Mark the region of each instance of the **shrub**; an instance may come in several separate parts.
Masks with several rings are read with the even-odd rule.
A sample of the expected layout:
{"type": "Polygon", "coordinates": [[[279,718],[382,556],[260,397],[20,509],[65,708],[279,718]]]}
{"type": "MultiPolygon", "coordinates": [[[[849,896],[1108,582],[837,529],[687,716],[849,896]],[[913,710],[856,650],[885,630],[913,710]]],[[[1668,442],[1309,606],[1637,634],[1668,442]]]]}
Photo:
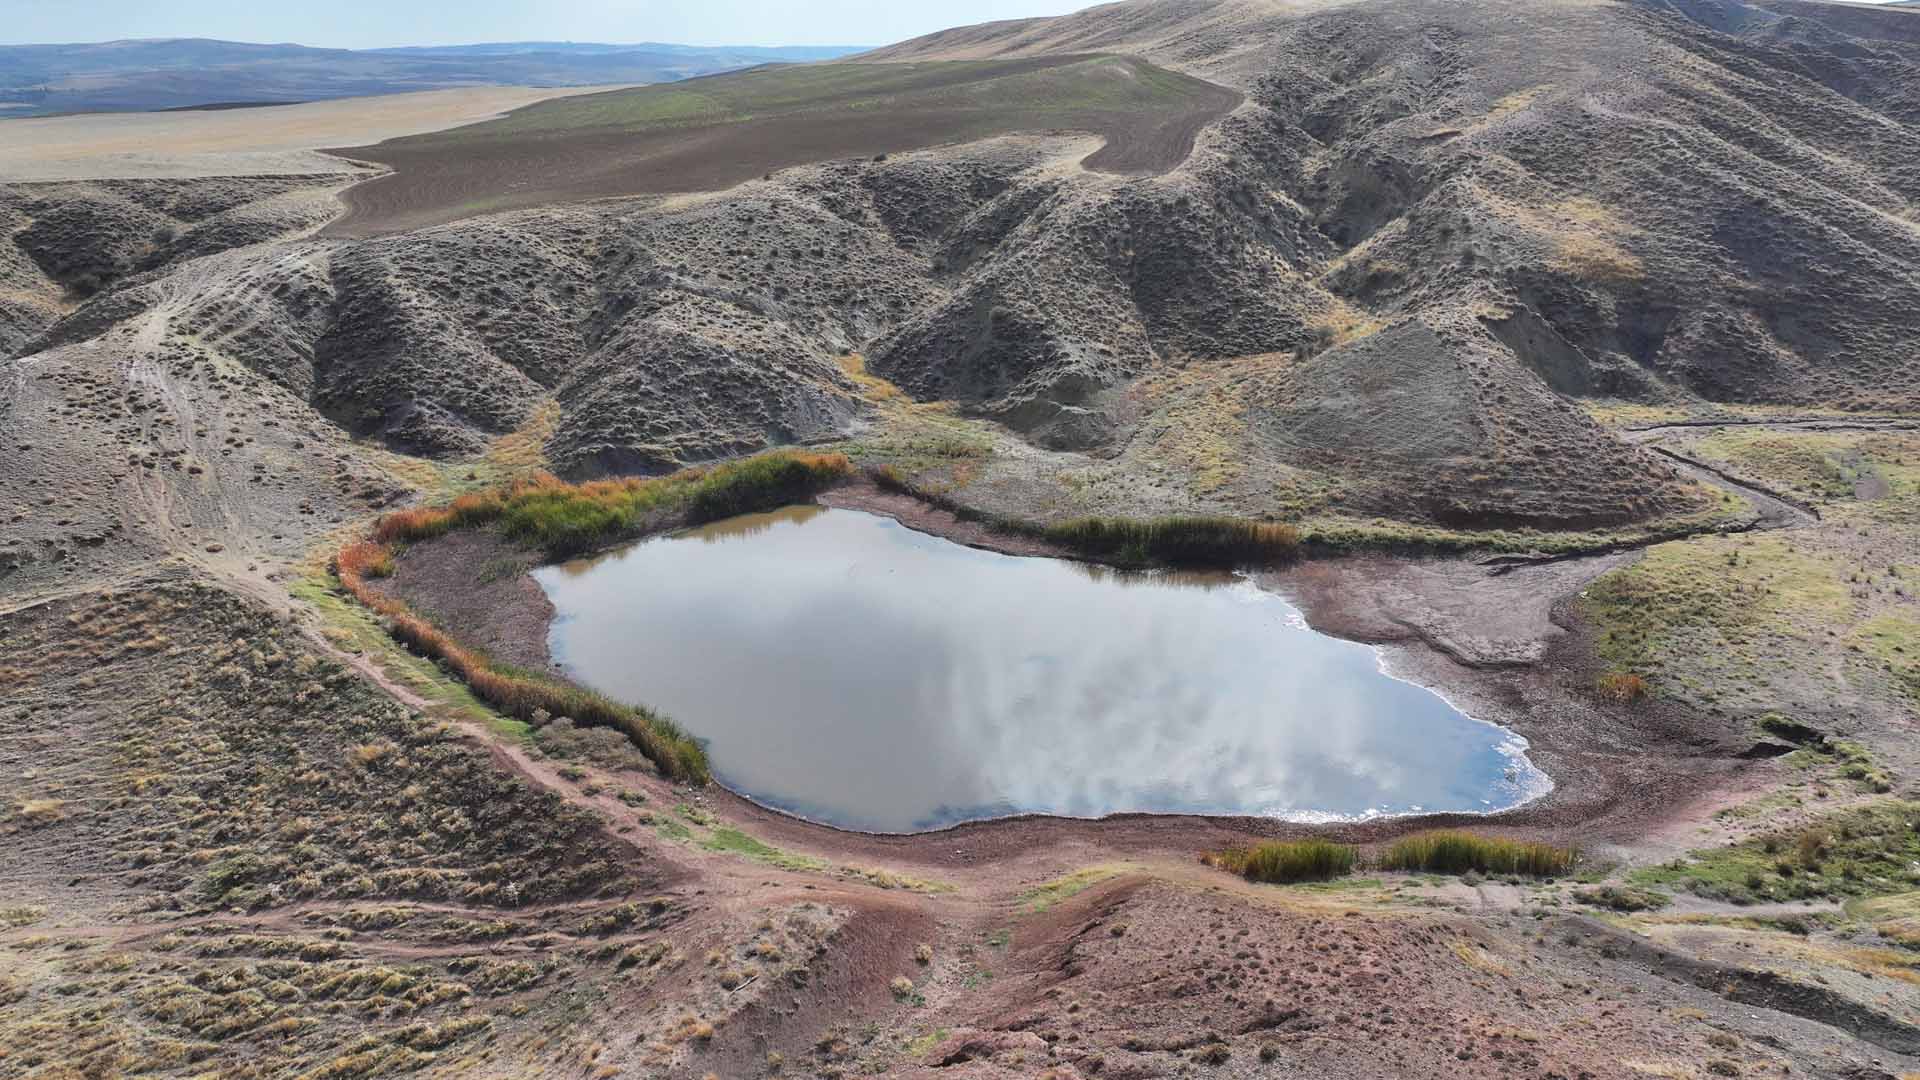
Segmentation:
{"type": "Polygon", "coordinates": [[[1240,875],[1251,881],[1281,884],[1305,881],[1324,881],[1351,873],[1357,861],[1358,853],[1354,847],[1318,839],[1264,842],[1252,848],[1234,848],[1204,857],[1208,864],[1240,875]]]}
{"type": "Polygon", "coordinates": [[[1657,910],[1668,905],[1672,900],[1666,894],[1630,886],[1610,885],[1581,889],[1575,892],[1574,897],[1577,902],[1588,906],[1605,908],[1620,912],[1636,912],[1657,910]]]}
{"type": "Polygon", "coordinates": [[[1202,1064],[1218,1066],[1226,1063],[1231,1058],[1231,1050],[1225,1043],[1214,1042],[1200,1048],[1194,1052],[1194,1060],[1202,1064]]]}
{"type": "Polygon", "coordinates": [[[1415,834],[1395,841],[1380,855],[1379,864],[1382,869],[1453,874],[1475,872],[1481,874],[1554,876],[1566,873],[1577,859],[1574,849],[1539,843],[1486,838],[1461,830],[1436,830],[1415,834]]]}
{"type": "Polygon", "coordinates": [[[1649,687],[1645,678],[1639,674],[1624,672],[1613,672],[1602,676],[1597,680],[1596,689],[1602,699],[1618,704],[1631,704],[1646,698],[1649,693],[1649,687]]]}

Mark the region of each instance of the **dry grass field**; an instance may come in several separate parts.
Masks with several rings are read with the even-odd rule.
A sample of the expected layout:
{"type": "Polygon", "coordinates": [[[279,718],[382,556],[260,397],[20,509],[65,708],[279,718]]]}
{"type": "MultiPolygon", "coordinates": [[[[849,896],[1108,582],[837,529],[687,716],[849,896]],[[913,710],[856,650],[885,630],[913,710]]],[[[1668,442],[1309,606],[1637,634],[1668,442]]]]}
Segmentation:
{"type": "Polygon", "coordinates": [[[1105,137],[1107,144],[1084,161],[1088,168],[1127,174],[1161,174],[1187,158],[1199,129],[1239,104],[1238,93],[1131,58],[1070,55],[1029,60],[948,64],[779,66],[538,105],[489,123],[338,153],[390,166],[397,175],[367,182],[347,193],[350,213],[328,231],[343,236],[394,232],[496,211],[614,196],[719,190],[788,167],[835,159],[878,156],[1021,131],[1087,131],[1105,137]]]}

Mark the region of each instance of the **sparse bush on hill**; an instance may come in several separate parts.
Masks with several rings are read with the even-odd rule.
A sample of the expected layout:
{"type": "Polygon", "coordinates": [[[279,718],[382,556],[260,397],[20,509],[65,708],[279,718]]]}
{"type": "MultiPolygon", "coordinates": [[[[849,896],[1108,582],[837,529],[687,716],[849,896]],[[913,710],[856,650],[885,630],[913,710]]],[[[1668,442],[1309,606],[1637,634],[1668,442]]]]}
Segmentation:
{"type": "Polygon", "coordinates": [[[1358,848],[1319,839],[1265,842],[1250,848],[1234,848],[1202,857],[1207,864],[1242,876],[1251,881],[1280,884],[1308,881],[1325,881],[1351,873],[1358,860],[1358,848]]]}
{"type": "Polygon", "coordinates": [[[1648,681],[1639,674],[1627,672],[1613,672],[1601,676],[1596,683],[1596,690],[1604,700],[1618,704],[1631,704],[1647,697],[1649,693],[1648,681]]]}

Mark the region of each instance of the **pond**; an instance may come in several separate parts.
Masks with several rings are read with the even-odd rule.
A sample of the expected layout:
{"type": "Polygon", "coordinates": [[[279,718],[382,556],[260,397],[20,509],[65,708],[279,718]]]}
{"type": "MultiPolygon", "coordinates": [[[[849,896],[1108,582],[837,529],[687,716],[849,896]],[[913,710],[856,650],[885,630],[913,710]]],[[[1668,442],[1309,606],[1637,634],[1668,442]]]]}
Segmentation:
{"type": "Polygon", "coordinates": [[[803,817],[861,831],[906,832],[1025,812],[1087,817],[1126,812],[1263,815],[1296,820],[1330,820],[1418,812],[1503,810],[1549,789],[1513,733],[1462,714],[1437,694],[1384,673],[1376,649],[1312,632],[1287,601],[1234,574],[1128,573],[1062,560],[1015,557],[968,548],[866,513],[804,505],[650,539],[613,552],[535,571],[558,612],[549,637],[554,657],[573,678],[615,698],[660,709],[707,743],[717,778],[736,792],[803,817]]]}

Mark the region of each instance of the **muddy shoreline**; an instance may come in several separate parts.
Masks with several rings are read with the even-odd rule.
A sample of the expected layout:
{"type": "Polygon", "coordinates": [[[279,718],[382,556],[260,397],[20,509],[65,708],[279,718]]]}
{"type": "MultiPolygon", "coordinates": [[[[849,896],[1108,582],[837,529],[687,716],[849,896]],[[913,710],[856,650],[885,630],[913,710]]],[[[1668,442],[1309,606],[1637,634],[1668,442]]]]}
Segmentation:
{"type": "MultiPolygon", "coordinates": [[[[1258,838],[1316,835],[1372,844],[1418,829],[1454,825],[1593,848],[1627,843],[1731,791],[1764,784],[1774,767],[1740,758],[1746,726],[1655,700],[1628,707],[1603,705],[1586,692],[1599,668],[1567,605],[1588,581],[1636,556],[1616,553],[1495,571],[1466,559],[1363,555],[1312,561],[1255,575],[1255,581],[1297,606],[1315,631],[1376,646],[1388,673],[1438,693],[1465,713],[1525,738],[1528,759],[1552,780],[1553,790],[1514,809],[1487,814],[1421,814],[1332,823],[1295,823],[1257,817],[1125,813],[1092,820],[1021,814],[908,834],[861,833],[796,817],[715,783],[701,794],[776,844],[832,850],[840,857],[953,867],[1017,857],[1037,843],[1086,842],[1137,854],[1183,854],[1258,838]]],[[[473,530],[415,546],[396,559],[396,573],[379,585],[496,657],[519,667],[562,674],[547,645],[554,608],[529,573],[538,558],[486,531],[473,530]]],[[[887,516],[913,529],[965,545],[1020,556],[1074,558],[1074,554],[1043,541],[1001,533],[908,496],[850,483],[821,495],[821,504],[887,516]]],[[[673,527],[665,520],[636,539],[673,527]]]]}

